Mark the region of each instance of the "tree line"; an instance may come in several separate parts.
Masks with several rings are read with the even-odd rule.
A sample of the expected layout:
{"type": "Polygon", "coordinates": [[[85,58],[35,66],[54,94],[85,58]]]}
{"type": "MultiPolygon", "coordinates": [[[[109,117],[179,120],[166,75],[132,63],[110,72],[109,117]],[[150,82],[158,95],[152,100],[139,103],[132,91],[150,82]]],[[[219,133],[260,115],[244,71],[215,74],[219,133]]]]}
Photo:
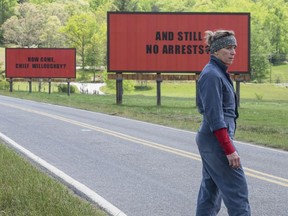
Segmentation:
{"type": "Polygon", "coordinates": [[[287,61],[288,43],[288,0],[239,0],[235,1],[225,0],[181,0],[177,1],[171,0],[0,0],[0,44],[7,46],[12,44],[21,47],[44,47],[48,48],[75,47],[77,51],[77,58],[83,69],[85,66],[96,67],[105,66],[107,61],[106,51],[107,49],[107,11],[176,12],[250,12],[251,16],[251,71],[252,79],[261,82],[268,76],[269,72],[270,64],[279,64],[287,61]]]}

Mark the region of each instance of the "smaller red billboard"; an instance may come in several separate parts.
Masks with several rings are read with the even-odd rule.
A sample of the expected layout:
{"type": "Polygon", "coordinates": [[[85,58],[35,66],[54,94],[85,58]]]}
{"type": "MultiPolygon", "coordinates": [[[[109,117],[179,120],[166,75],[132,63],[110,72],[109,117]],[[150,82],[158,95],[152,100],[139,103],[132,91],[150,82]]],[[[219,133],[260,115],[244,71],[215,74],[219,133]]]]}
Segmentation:
{"type": "Polygon", "coordinates": [[[76,78],[76,48],[6,48],[6,78],[76,78]]]}

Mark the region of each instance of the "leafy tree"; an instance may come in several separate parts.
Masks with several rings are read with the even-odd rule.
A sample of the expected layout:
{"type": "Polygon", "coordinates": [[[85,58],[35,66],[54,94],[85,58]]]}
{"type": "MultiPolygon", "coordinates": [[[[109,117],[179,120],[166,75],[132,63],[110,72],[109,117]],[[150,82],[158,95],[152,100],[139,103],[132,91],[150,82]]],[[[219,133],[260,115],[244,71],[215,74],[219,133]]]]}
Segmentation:
{"type": "Polygon", "coordinates": [[[262,0],[258,2],[258,5],[266,8],[268,15],[264,18],[266,18],[264,23],[263,24],[264,28],[267,29],[267,35],[269,38],[273,49],[272,52],[272,59],[271,59],[273,63],[278,63],[278,61],[285,60],[285,57],[288,51],[288,43],[287,45],[288,37],[288,31],[287,27],[288,23],[288,3],[283,0],[278,0],[272,1],[262,0]],[[280,56],[284,56],[283,60],[282,58],[281,60],[280,56]]]}
{"type": "MultiPolygon", "coordinates": [[[[188,11],[195,5],[196,1],[194,0],[180,0],[176,1],[172,0],[159,0],[155,2],[155,8],[158,8],[159,11],[164,12],[164,11],[169,12],[171,11],[176,12],[186,12],[188,11]]],[[[199,2],[201,2],[200,0],[199,2]]]]}
{"type": "Polygon", "coordinates": [[[265,79],[269,71],[269,55],[271,52],[271,43],[268,35],[270,34],[269,30],[264,28],[264,24],[267,17],[269,15],[266,7],[261,7],[256,1],[256,3],[250,0],[240,0],[236,1],[222,0],[216,0],[212,1],[198,2],[194,5],[193,10],[221,12],[250,12],[251,16],[251,53],[250,58],[251,73],[252,79],[261,82],[265,79]]]}
{"type": "Polygon", "coordinates": [[[37,4],[50,3],[56,2],[58,0],[29,0],[30,3],[37,4]]]}
{"type": "Polygon", "coordinates": [[[62,25],[66,24],[66,23],[71,15],[68,13],[67,6],[66,4],[62,4],[58,2],[54,2],[56,3],[50,3],[42,4],[41,6],[41,10],[45,15],[45,19],[48,19],[48,17],[53,16],[57,16],[61,24],[62,25]]]}
{"type": "Polygon", "coordinates": [[[250,62],[251,76],[252,80],[262,83],[268,75],[270,67],[269,61],[269,57],[272,51],[272,49],[270,37],[270,33],[269,29],[265,28],[264,29],[265,21],[269,15],[269,14],[266,8],[259,5],[259,3],[249,2],[251,3],[247,4],[246,3],[247,9],[251,14],[251,50],[250,55],[251,57],[250,62]]]}
{"type": "Polygon", "coordinates": [[[41,4],[40,9],[41,7],[41,11],[43,11],[45,23],[44,23],[42,32],[40,37],[41,43],[41,47],[65,47],[65,44],[66,40],[65,36],[60,30],[66,23],[69,17],[69,15],[65,9],[65,5],[59,4],[61,3],[57,3],[53,2],[55,3],[49,3],[41,4]]]}
{"type": "Polygon", "coordinates": [[[17,2],[17,0],[0,0],[0,25],[4,23],[7,19],[13,15],[14,7],[16,6],[17,2]]]}
{"type": "Polygon", "coordinates": [[[39,37],[40,39],[41,31],[43,26],[44,18],[43,20],[44,15],[41,12],[35,5],[28,3],[24,3],[16,7],[15,16],[10,17],[2,26],[3,34],[5,42],[15,43],[22,47],[27,47],[38,46],[40,42],[39,37]]]}
{"type": "Polygon", "coordinates": [[[94,10],[96,10],[100,7],[110,2],[112,2],[112,0],[89,0],[89,4],[91,9],[94,10]]]}
{"type": "Polygon", "coordinates": [[[98,31],[94,33],[94,34],[91,38],[91,42],[87,47],[87,64],[89,64],[89,66],[98,67],[106,65],[106,51],[107,53],[106,46],[107,43],[106,38],[106,34],[107,28],[106,30],[106,25],[103,25],[98,27],[98,31]]]}
{"type": "Polygon", "coordinates": [[[81,62],[82,68],[83,70],[85,68],[86,64],[85,58],[87,54],[87,48],[91,43],[91,39],[96,31],[97,27],[95,18],[94,14],[90,13],[83,13],[81,14],[72,16],[68,21],[66,25],[62,28],[62,32],[65,33],[66,38],[69,45],[76,48],[77,52],[81,58],[81,62]]]}
{"type": "Polygon", "coordinates": [[[254,80],[260,83],[263,82],[268,75],[270,66],[269,63],[269,57],[270,51],[269,47],[271,47],[270,43],[269,38],[265,37],[265,32],[262,30],[260,25],[253,25],[251,30],[253,35],[251,39],[251,54],[250,52],[251,58],[251,63],[250,61],[251,67],[251,72],[252,80],[254,80]]]}
{"type": "MultiPolygon", "coordinates": [[[[14,9],[17,3],[17,0],[0,0],[0,26],[9,18],[13,15],[14,9]]],[[[0,43],[4,42],[3,41],[3,34],[1,30],[0,32],[0,43]]]]}
{"type": "Polygon", "coordinates": [[[87,48],[87,52],[86,63],[93,68],[94,72],[94,78],[96,72],[95,68],[97,68],[101,67],[101,71],[103,70],[103,66],[107,66],[107,54],[106,56],[107,50],[107,11],[114,11],[116,10],[115,6],[112,1],[108,0],[102,2],[107,2],[94,8],[96,9],[91,11],[95,12],[94,13],[97,25],[97,30],[94,34],[91,39],[91,43],[89,44],[87,48]]]}
{"type": "Polygon", "coordinates": [[[137,2],[139,1],[135,0],[114,0],[113,4],[114,4],[117,9],[115,10],[118,11],[123,11],[121,12],[128,11],[137,11],[137,2]]]}
{"type": "Polygon", "coordinates": [[[97,67],[106,65],[107,42],[107,11],[111,11],[115,10],[115,6],[113,5],[111,1],[106,1],[106,3],[98,7],[94,12],[95,17],[97,25],[97,29],[91,39],[91,42],[88,47],[87,52],[87,62],[89,66],[97,67]]]}
{"type": "Polygon", "coordinates": [[[159,12],[160,10],[157,4],[157,1],[153,0],[139,0],[137,4],[137,9],[138,11],[151,12],[159,12]]]}
{"type": "Polygon", "coordinates": [[[66,12],[70,16],[78,15],[82,13],[88,13],[90,10],[89,4],[88,0],[58,0],[57,3],[62,4],[64,5],[66,12]]]}
{"type": "Polygon", "coordinates": [[[49,48],[56,47],[54,48],[59,47],[57,48],[63,47],[65,43],[65,39],[64,35],[60,33],[60,28],[62,27],[61,22],[58,18],[57,16],[49,16],[47,20],[44,28],[40,37],[40,41],[41,47],[47,47],[49,48]]]}

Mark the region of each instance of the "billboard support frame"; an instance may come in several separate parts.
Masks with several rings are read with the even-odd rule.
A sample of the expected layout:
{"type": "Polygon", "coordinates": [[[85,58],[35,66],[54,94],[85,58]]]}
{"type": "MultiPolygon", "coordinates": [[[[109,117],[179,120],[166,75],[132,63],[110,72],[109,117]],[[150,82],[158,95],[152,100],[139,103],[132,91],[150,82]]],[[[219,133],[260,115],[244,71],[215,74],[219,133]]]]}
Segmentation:
{"type": "MultiPolygon", "coordinates": [[[[116,79],[115,77],[116,85],[116,104],[118,105],[122,105],[123,93],[123,81],[125,74],[122,74],[122,72],[116,72],[116,79]]],[[[247,79],[247,77],[242,75],[243,74],[233,74],[234,76],[234,80],[236,84],[236,88],[235,91],[237,98],[237,106],[240,107],[240,83],[246,81],[247,79]]],[[[157,103],[156,101],[157,106],[161,106],[161,84],[163,81],[163,79],[161,73],[157,73],[156,76],[156,85],[157,91],[156,89],[157,94],[156,97],[157,103]]],[[[197,75],[194,80],[195,80],[196,88],[197,90],[198,79],[197,75]]],[[[195,95],[196,104],[197,106],[197,98],[195,95]]],[[[128,78],[127,78],[128,80],[130,79],[128,78]]]]}
{"type": "MultiPolygon", "coordinates": [[[[28,82],[28,92],[31,93],[33,92],[32,87],[33,78],[25,78],[24,81],[28,82]]],[[[71,90],[71,79],[69,78],[66,79],[67,85],[67,95],[70,96],[71,90]]],[[[13,82],[14,84],[13,78],[7,78],[6,81],[9,82],[9,92],[13,92],[13,82]]],[[[52,87],[51,84],[52,84],[52,80],[50,77],[47,82],[48,82],[48,94],[51,94],[52,90],[51,92],[52,87]]],[[[19,79],[15,78],[17,82],[17,80],[19,79]]],[[[40,80],[39,82],[41,82],[40,80]]]]}

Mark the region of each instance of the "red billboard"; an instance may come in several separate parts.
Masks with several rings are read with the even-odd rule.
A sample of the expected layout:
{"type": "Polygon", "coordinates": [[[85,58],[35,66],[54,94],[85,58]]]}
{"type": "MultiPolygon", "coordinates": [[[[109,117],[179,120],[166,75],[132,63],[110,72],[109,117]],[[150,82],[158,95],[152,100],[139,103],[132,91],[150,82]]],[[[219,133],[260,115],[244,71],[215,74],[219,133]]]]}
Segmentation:
{"type": "Polygon", "coordinates": [[[76,78],[76,49],[72,48],[6,48],[6,78],[76,78]]]}
{"type": "Polygon", "coordinates": [[[236,56],[233,65],[229,66],[229,71],[235,73],[250,73],[250,13],[150,13],[108,12],[108,71],[115,72],[181,72],[201,72],[203,68],[208,61],[210,55],[206,50],[204,35],[205,30],[211,30],[224,29],[233,30],[237,39],[238,46],[236,50],[236,56]]]}

